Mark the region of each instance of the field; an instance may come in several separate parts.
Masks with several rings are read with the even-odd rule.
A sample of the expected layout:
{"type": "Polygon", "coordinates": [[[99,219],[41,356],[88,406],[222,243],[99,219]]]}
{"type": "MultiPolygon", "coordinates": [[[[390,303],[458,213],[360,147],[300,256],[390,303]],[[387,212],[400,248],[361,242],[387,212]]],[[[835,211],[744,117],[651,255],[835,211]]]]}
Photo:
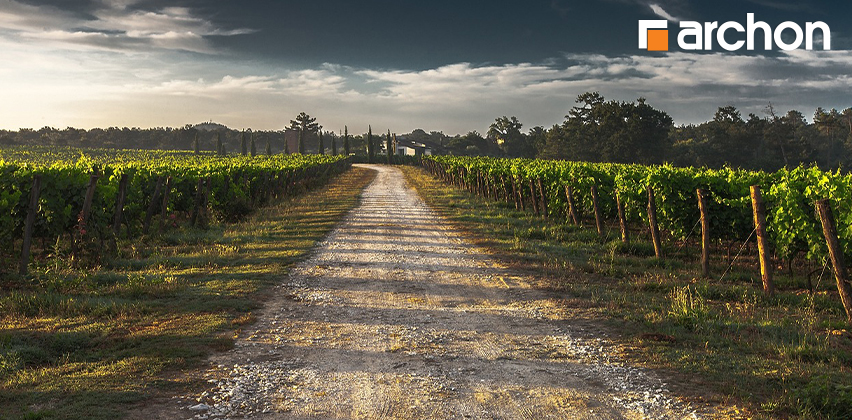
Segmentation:
{"type": "MultiPolygon", "coordinates": [[[[116,238],[116,248],[108,252],[99,249],[100,238],[84,238],[78,243],[95,245],[72,259],[70,234],[35,240],[28,275],[17,275],[17,264],[7,262],[14,257],[7,253],[0,292],[0,418],[118,418],[135,404],[157,395],[197,387],[197,382],[184,374],[198,367],[210,353],[232,348],[235,334],[253,319],[252,312],[260,307],[271,285],[322,238],[356,202],[360,190],[370,179],[369,171],[353,170],[345,174],[292,188],[289,193],[270,199],[233,224],[211,204],[208,225],[191,227],[189,216],[177,205],[168,209],[178,215],[166,229],[141,235],[143,220],[130,219],[116,238]]],[[[179,169],[170,159],[199,159],[184,153],[156,153],[162,165],[177,173],[179,169]]],[[[91,160],[101,162],[103,172],[120,160],[102,152],[91,160]]],[[[82,165],[79,191],[85,191],[89,168],[82,165]]],[[[135,163],[148,153],[127,152],[135,163]]],[[[229,161],[232,169],[248,159],[235,158],[229,161]]],[[[103,236],[111,232],[111,225],[107,225],[103,236]]],[[[25,166],[39,173],[38,166],[25,166]]],[[[18,252],[21,239],[14,242],[18,252]]],[[[108,193],[110,184],[101,184],[108,193]]],[[[64,164],[50,166],[66,169],[64,164]]]]}
{"type": "Polygon", "coordinates": [[[351,159],[320,155],[225,156],[203,153],[18,148],[0,150],[0,221],[3,225],[0,301],[0,418],[171,418],[196,415],[245,415],[270,411],[295,418],[334,414],[341,418],[508,417],[669,417],[694,412],[705,418],[845,419],[852,417],[852,334],[815,201],[825,198],[835,217],[840,256],[849,259],[852,182],[848,175],[801,168],[776,173],[505,159],[432,157],[415,166],[351,166],[351,159]],[[764,192],[768,254],[758,253],[749,186],[758,184],[764,192]],[[707,190],[709,230],[703,239],[696,189],[707,190]],[[770,288],[760,262],[772,268],[770,288]],[[657,240],[648,226],[655,219],[659,227],[657,240]]]}
{"type": "MultiPolygon", "coordinates": [[[[661,224],[669,228],[663,243],[663,258],[657,258],[640,199],[633,198],[634,215],[628,226],[630,242],[623,242],[614,197],[600,196],[609,203],[601,235],[596,230],[593,207],[587,187],[597,181],[604,185],[601,191],[625,191],[620,165],[566,164],[557,176],[547,170],[564,164],[557,162],[436,157],[434,161],[459,170],[454,175],[439,174],[440,183],[414,169],[406,173],[427,201],[483,245],[515,264],[553,279],[551,285],[592,303],[595,312],[610,319],[614,328],[621,331],[633,358],[649,366],[679,371],[683,389],[711,388],[749,404],[754,415],[770,418],[791,416],[805,418],[845,418],[849,417],[852,352],[852,336],[826,255],[824,237],[803,233],[820,225],[818,217],[799,211],[800,219],[773,237],[776,246],[791,237],[810,237],[813,253],[806,251],[806,241],[795,241],[802,248],[788,261],[773,257],[775,292],[771,297],[764,293],[756,248],[743,225],[750,215],[713,218],[717,232],[734,231],[726,222],[746,231],[733,249],[723,241],[714,241],[710,250],[710,277],[702,277],[700,233],[689,232],[699,217],[694,182],[684,182],[684,174],[700,170],[625,166],[633,174],[641,170],[652,175],[660,190],[661,224]],[[582,182],[578,207],[585,210],[585,228],[575,225],[569,215],[563,185],[582,182]],[[544,197],[554,198],[545,205],[549,215],[537,215],[529,196],[539,197],[538,178],[546,179],[544,197]],[[511,198],[505,201],[501,185],[509,185],[513,178],[527,201],[519,206],[511,198]],[[475,174],[479,168],[489,168],[481,176],[475,174]],[[678,192],[677,180],[687,184],[678,192]]],[[[818,194],[821,188],[838,201],[850,192],[849,176],[798,169],[795,173],[835,179],[834,184],[816,182],[814,187],[798,186],[785,191],[768,183],[779,174],[745,173],[725,178],[762,180],[775,195],[818,194]]],[[[782,221],[788,208],[770,205],[782,221]]],[[[723,187],[749,191],[731,180],[723,187]]],[[[749,204],[740,202],[727,210],[729,214],[749,204]]],[[[808,199],[785,203],[806,206],[808,199]]],[[[841,226],[848,238],[848,223],[841,226]]],[[[837,206],[845,211],[848,201],[837,206]]]]}

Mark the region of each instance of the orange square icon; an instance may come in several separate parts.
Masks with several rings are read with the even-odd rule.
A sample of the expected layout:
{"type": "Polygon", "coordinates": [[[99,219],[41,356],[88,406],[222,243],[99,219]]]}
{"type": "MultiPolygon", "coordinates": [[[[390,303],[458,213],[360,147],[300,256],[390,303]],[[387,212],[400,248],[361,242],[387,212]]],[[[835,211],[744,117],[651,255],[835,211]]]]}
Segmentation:
{"type": "Polygon", "coordinates": [[[668,30],[648,30],[648,51],[668,51],[668,30]]]}

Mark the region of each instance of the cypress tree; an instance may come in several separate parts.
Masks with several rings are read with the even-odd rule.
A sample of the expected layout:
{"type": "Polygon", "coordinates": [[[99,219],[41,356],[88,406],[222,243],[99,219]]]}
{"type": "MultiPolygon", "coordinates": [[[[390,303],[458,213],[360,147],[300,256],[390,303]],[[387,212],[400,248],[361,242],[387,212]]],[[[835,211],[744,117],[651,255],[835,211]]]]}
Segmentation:
{"type": "Polygon", "coordinates": [[[272,152],[271,145],[269,141],[267,141],[265,151],[266,155],[271,156],[272,154],[272,152]]]}
{"type": "Polygon", "coordinates": [[[387,156],[388,164],[392,164],[393,162],[393,158],[394,152],[392,146],[391,135],[390,130],[388,130],[386,142],[387,156]]]}
{"type": "Polygon", "coordinates": [[[323,135],[322,130],[319,130],[318,135],[319,146],[318,147],[319,153],[320,155],[324,155],[325,151],[323,135]]]}
{"type": "Polygon", "coordinates": [[[287,155],[291,153],[289,149],[289,145],[285,134],[284,149],[284,154],[287,155]]]}
{"type": "Polygon", "coordinates": [[[299,129],[298,148],[298,153],[300,154],[304,154],[305,152],[304,129],[299,129]]]}
{"type": "Polygon", "coordinates": [[[332,155],[336,155],[338,154],[337,151],[336,135],[332,135],[332,155]]]}
{"type": "Polygon", "coordinates": [[[368,163],[373,163],[375,150],[374,152],[374,149],[373,138],[371,128],[368,124],[367,152],[368,156],[368,163]]]}
{"type": "Polygon", "coordinates": [[[251,136],[250,149],[250,153],[252,157],[255,157],[257,153],[256,154],[257,150],[256,148],[255,137],[253,133],[251,136]]]}
{"type": "Polygon", "coordinates": [[[200,153],[200,149],[199,138],[197,131],[195,132],[193,144],[194,152],[195,154],[199,154],[200,153]]]}
{"type": "Polygon", "coordinates": [[[216,150],[219,155],[224,155],[224,148],[221,140],[220,133],[216,132],[216,139],[217,143],[216,146],[216,150]]]}
{"type": "Polygon", "coordinates": [[[349,127],[345,126],[344,133],[344,151],[346,156],[350,156],[350,145],[348,133],[348,128],[349,127]]]}
{"type": "Polygon", "coordinates": [[[243,156],[247,155],[247,144],[244,130],[241,134],[241,153],[243,156]]]}

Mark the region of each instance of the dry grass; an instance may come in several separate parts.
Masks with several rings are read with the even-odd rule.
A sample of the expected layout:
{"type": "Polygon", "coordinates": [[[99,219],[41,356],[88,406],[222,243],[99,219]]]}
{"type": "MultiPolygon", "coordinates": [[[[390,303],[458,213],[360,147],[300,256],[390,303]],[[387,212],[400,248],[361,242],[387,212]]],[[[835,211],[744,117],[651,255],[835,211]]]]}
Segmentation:
{"type": "Polygon", "coordinates": [[[161,393],[174,393],[198,385],[182,377],[180,373],[197,367],[210,353],[232,348],[235,331],[255,320],[251,312],[261,305],[266,290],[282,278],[292,264],[300,259],[357,203],[360,192],[373,177],[375,172],[354,168],[319,189],[259,210],[246,221],[235,225],[215,225],[206,230],[176,230],[144,242],[122,243],[121,256],[96,270],[52,269],[46,266],[29,278],[6,278],[0,291],[0,419],[116,419],[133,404],[161,393]]]}
{"type": "MultiPolygon", "coordinates": [[[[621,333],[621,343],[632,362],[672,372],[670,385],[680,392],[698,398],[713,397],[702,390],[708,390],[747,409],[730,413],[730,418],[852,419],[852,339],[838,298],[830,280],[824,279],[813,295],[807,293],[807,278],[778,276],[779,293],[773,299],[762,296],[759,269],[746,263],[738,265],[722,280],[701,280],[695,252],[674,252],[678,244],[669,244],[668,260],[653,259],[653,249],[646,239],[636,236],[628,247],[620,243],[616,227],[601,239],[591,227],[579,228],[552,217],[548,221],[439,183],[420,168],[408,167],[403,169],[410,184],[418,190],[425,201],[468,235],[472,241],[487,248],[507,262],[545,278],[543,286],[561,289],[574,307],[588,308],[590,315],[604,320],[621,333]]],[[[717,274],[725,270],[724,256],[718,256],[713,268],[717,274]]]]}

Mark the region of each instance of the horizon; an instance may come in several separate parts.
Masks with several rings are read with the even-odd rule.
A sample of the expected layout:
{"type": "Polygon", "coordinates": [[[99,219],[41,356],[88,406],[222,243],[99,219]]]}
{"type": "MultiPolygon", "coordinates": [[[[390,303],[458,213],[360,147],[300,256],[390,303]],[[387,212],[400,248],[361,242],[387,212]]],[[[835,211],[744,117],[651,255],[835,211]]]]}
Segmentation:
{"type": "Polygon", "coordinates": [[[677,127],[710,121],[718,107],[734,105],[745,118],[750,112],[762,117],[770,102],[779,113],[797,109],[811,122],[816,108],[844,110],[852,105],[846,94],[852,86],[852,38],[848,37],[852,8],[848,2],[797,2],[777,0],[721,1],[712,5],[674,0],[606,0],[577,4],[557,0],[532,2],[470,2],[452,9],[449,2],[387,4],[372,0],[354,4],[338,0],[310,3],[255,1],[248,7],[221,1],[97,0],[82,2],[7,0],[0,3],[0,45],[6,58],[0,66],[0,89],[7,99],[0,107],[0,129],[71,127],[88,130],[107,127],[181,128],[189,121],[214,121],[236,130],[282,131],[299,112],[307,112],[329,131],[366,132],[368,124],[404,134],[417,129],[454,134],[485,131],[498,116],[516,116],[526,129],[563,123],[577,96],[587,91],[599,91],[607,100],[632,101],[644,96],[648,104],[671,115],[677,127]],[[822,21],[830,26],[832,50],[709,52],[648,52],[636,48],[638,20],[744,21],[748,12],[773,26],[786,20],[800,23],[822,21]]]}

